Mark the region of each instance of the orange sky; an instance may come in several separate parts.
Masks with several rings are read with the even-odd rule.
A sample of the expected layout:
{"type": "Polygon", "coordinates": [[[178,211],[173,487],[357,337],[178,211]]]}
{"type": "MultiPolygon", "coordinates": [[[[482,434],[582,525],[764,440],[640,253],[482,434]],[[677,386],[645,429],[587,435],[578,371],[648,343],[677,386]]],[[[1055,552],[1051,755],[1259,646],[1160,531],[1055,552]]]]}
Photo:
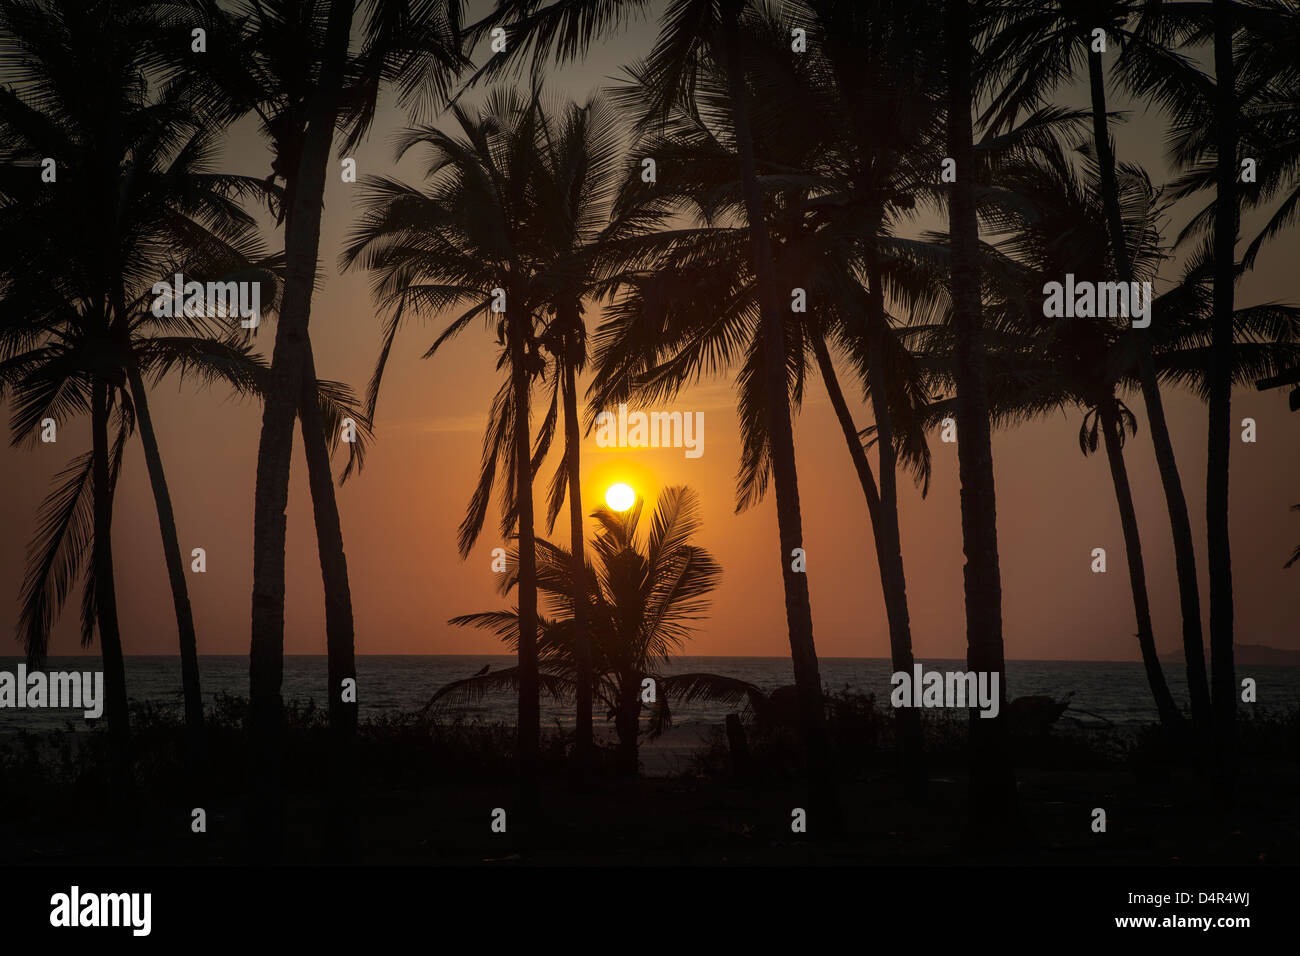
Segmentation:
{"type": "MultiPolygon", "coordinates": [[[[456,531],[475,481],[486,413],[497,384],[494,338],[475,325],[431,360],[418,359],[441,327],[432,323],[402,333],[390,361],[366,470],[339,491],[360,653],[498,653],[502,645],[484,632],[449,628],[450,616],[499,606],[489,551],[499,545],[495,508],[469,560],[456,556],[456,531]]],[[[1104,455],[1080,456],[1077,413],[994,435],[1007,656],[1022,659],[1137,660],[1134,618],[1116,507],[1104,455]],[[1090,551],[1105,546],[1111,571],[1090,573],[1090,551]]],[[[725,569],[709,618],[687,651],[705,655],[783,655],[788,653],[773,500],[739,516],[732,513],[739,446],[729,379],[694,387],[667,408],[704,412],[704,455],[688,460],[680,449],[599,449],[590,437],[583,446],[584,496],[592,507],[612,480],[628,480],[651,499],[663,485],[685,483],[700,491],[705,511],[704,543],[725,569]]],[[[205,547],[208,573],[188,575],[202,654],[244,654],[249,644],[253,494],[260,405],[178,387],[174,379],[154,390],[154,412],[181,533],[181,553],[205,547]]],[[[862,494],[819,380],[813,378],[795,430],[816,647],[822,656],[888,656],[888,645],[879,583],[862,494]]],[[[1300,415],[1287,413],[1285,393],[1242,392],[1233,398],[1233,421],[1252,415],[1258,422],[1258,444],[1233,444],[1232,523],[1238,642],[1300,648],[1300,570],[1280,567],[1300,538],[1300,516],[1286,510],[1300,499],[1295,482],[1300,415]]],[[[965,656],[955,447],[935,440],[932,490],[924,502],[910,484],[903,487],[902,532],[915,651],[921,659],[965,656]]],[[[129,445],[114,523],[119,602],[126,653],[174,653],[176,638],[154,507],[137,438],[129,445]]],[[[347,186],[331,176],[321,245],[325,280],[313,306],[312,331],[319,374],[364,388],[378,351],[380,329],[363,274],[336,275],[335,260],[352,213],[347,186]]],[[[0,582],[0,632],[13,634],[25,544],[52,475],[89,445],[85,426],[61,423],[58,443],[0,452],[0,582]]],[[[1127,456],[1143,537],[1158,647],[1175,651],[1181,639],[1168,523],[1143,416],[1127,456]]],[[[324,653],[322,594],[300,440],[290,490],[286,652],[324,653]]],[[[1166,401],[1197,542],[1204,600],[1205,408],[1192,396],[1168,391],[1166,401]]],[[[1293,233],[1270,246],[1239,294],[1239,302],[1300,298],[1293,281],[1293,233]]],[[[392,171],[389,136],[403,120],[386,110],[357,156],[359,173],[392,171]]],[[[579,94],[616,69],[640,38],[598,49],[589,66],[566,74],[579,94]]],[[[1159,164],[1159,130],[1139,119],[1119,132],[1120,156],[1159,164]]],[[[265,176],[270,161],[249,127],[232,134],[229,161],[242,171],[265,176]]],[[[77,650],[76,595],[50,648],[57,655],[77,650]]],[[[860,427],[870,420],[845,376],[860,427]]],[[[539,507],[554,464],[546,464],[536,499],[539,507]]],[[[409,181],[418,177],[418,160],[397,168],[409,181]]],[[[273,330],[266,323],[258,338],[269,349],[273,330]]],[[[556,539],[568,541],[563,518],[556,539]]]]}

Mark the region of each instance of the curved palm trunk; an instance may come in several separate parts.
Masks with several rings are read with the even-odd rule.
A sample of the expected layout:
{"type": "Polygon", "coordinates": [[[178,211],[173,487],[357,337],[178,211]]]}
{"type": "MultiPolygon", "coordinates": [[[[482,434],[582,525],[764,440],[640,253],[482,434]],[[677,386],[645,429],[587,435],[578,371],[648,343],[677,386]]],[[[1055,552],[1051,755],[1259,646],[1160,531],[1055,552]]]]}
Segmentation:
{"type": "MultiPolygon", "coordinates": [[[[949,203],[955,338],[954,348],[961,513],[965,556],[964,583],[969,669],[998,675],[1002,701],[1007,696],[1001,610],[1001,590],[996,521],[996,502],[987,389],[981,341],[981,299],[979,269],[979,244],[974,191],[974,163],[972,118],[971,35],[967,0],[947,0],[946,11],[949,74],[948,149],[958,171],[949,203]]],[[[1006,822],[1016,814],[1016,782],[1005,740],[1005,705],[996,718],[986,719],[971,711],[970,835],[977,844],[1002,845],[1007,839],[1006,822]]]]}
{"type": "Polygon", "coordinates": [[[324,592],[327,642],[329,703],[328,708],[331,747],[329,773],[330,793],[328,821],[331,847],[337,859],[354,859],[359,848],[358,789],[359,781],[356,752],[358,713],[357,697],[345,702],[342,691],[345,679],[356,682],[353,609],[340,521],[323,422],[315,384],[317,378],[311,346],[308,341],[299,416],[307,463],[324,592]]]}
{"type": "Polygon", "coordinates": [[[196,782],[204,772],[206,757],[206,741],[195,628],[179,541],[179,534],[148,401],[147,390],[135,361],[130,361],[127,368],[130,390],[157,512],[178,630],[187,741],[186,758],[191,782],[196,782]]]}
{"type": "MultiPolygon", "coordinates": [[[[900,550],[894,563],[883,529],[882,503],[871,468],[840,386],[823,337],[813,333],[811,340],[820,372],[859,478],[869,512],[890,633],[891,663],[895,672],[912,673],[913,660],[905,583],[900,550]]],[[[897,708],[894,716],[903,755],[905,786],[912,799],[923,799],[927,788],[927,776],[919,710],[915,708],[897,708]]]]}
{"type": "MultiPolygon", "coordinates": [[[[897,497],[897,458],[884,364],[884,347],[888,319],[885,311],[881,271],[873,253],[868,258],[868,302],[871,326],[868,330],[868,375],[873,413],[877,426],[880,479],[881,521],[885,547],[884,562],[889,571],[881,570],[891,583],[886,596],[890,626],[891,656],[895,659],[895,670],[911,672],[913,659],[897,497]]],[[[907,738],[905,745],[908,755],[906,786],[913,799],[923,798],[926,782],[919,756],[921,737],[919,711],[905,707],[901,712],[907,738]]]]}
{"type": "Polygon", "coordinates": [[[799,698],[800,722],[806,755],[811,809],[825,832],[833,832],[839,827],[839,811],[834,785],[830,742],[826,724],[819,669],[813,634],[807,575],[791,568],[791,551],[803,545],[798,485],[785,363],[784,333],[779,293],[775,285],[774,261],[758,184],[745,84],[740,63],[739,18],[744,0],[726,0],[722,8],[724,52],[754,272],[759,290],[768,423],[780,542],[780,556],[793,669],[799,698]]]}
{"type": "MultiPolygon", "coordinates": [[[[517,733],[517,764],[520,808],[525,836],[535,823],[539,812],[540,763],[540,714],[537,633],[537,573],[533,515],[531,454],[529,424],[529,378],[526,363],[526,315],[515,309],[508,320],[514,411],[515,475],[519,564],[518,593],[519,635],[518,650],[519,684],[517,733]]],[[[510,301],[522,302],[522,296],[514,295],[510,301]]]]}
{"type": "MultiPolygon", "coordinates": [[[[1187,505],[1177,467],[1151,351],[1148,330],[1133,330],[1139,346],[1139,378],[1157,463],[1172,530],[1182,623],[1183,645],[1193,725],[1198,735],[1208,733],[1211,724],[1210,697],[1206,667],[1193,539],[1187,505]]],[[[1097,152],[1107,227],[1119,279],[1125,283],[1133,280],[1119,199],[1114,155],[1108,133],[1104,79],[1100,52],[1089,52],[1089,73],[1094,141],[1097,152]]]]}
{"type": "Polygon", "coordinates": [[[1129,481],[1120,441],[1120,425],[1113,399],[1101,404],[1100,413],[1106,453],[1119,509],[1137,625],[1137,636],[1147,677],[1156,703],[1162,726],[1172,733],[1179,730],[1182,718],[1166,682],[1155,647],[1139,530],[1129,481]]]}
{"type": "Polygon", "coordinates": [[[283,814],[281,779],[283,706],[282,702],[286,516],[294,421],[299,407],[305,363],[312,290],[318,257],[322,201],[347,54],[352,8],[352,0],[333,0],[330,8],[321,73],[298,168],[289,186],[285,230],[286,278],[259,441],[254,520],[254,554],[250,664],[250,801],[249,850],[255,858],[275,860],[282,848],[283,814]]]}
{"type": "Polygon", "coordinates": [[[593,659],[587,623],[587,591],[584,532],[580,478],[580,428],[578,420],[575,371],[572,362],[564,361],[564,376],[565,448],[569,504],[574,613],[574,629],[577,663],[576,718],[574,759],[577,771],[582,777],[590,770],[594,747],[593,718],[593,659]]]}
{"type": "Polygon", "coordinates": [[[117,610],[112,555],[111,532],[113,493],[110,474],[108,426],[108,384],[95,376],[91,382],[92,400],[92,466],[94,594],[95,614],[98,626],[105,681],[105,698],[104,710],[109,729],[110,767],[110,799],[119,813],[119,822],[126,822],[120,814],[133,806],[134,781],[124,660],[117,610]]]}
{"type": "Polygon", "coordinates": [[[1237,183],[1237,137],[1233,51],[1233,19],[1230,2],[1214,0],[1215,128],[1217,155],[1214,248],[1214,306],[1210,355],[1206,513],[1207,517],[1210,596],[1210,631],[1215,729],[1216,792],[1221,805],[1232,803],[1236,772],[1236,685],[1233,645],[1233,602],[1229,523],[1229,471],[1231,440],[1231,371],[1236,241],[1238,224],[1237,183]]]}

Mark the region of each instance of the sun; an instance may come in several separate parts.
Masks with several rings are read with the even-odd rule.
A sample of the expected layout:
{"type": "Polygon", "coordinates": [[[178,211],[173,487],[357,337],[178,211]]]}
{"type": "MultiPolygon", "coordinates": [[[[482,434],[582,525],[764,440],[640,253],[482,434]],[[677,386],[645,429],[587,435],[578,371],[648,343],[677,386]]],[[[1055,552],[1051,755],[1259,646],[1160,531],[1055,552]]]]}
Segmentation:
{"type": "Polygon", "coordinates": [[[624,483],[617,483],[609,487],[605,495],[605,502],[613,510],[617,512],[624,512],[632,507],[636,499],[636,493],[632,487],[624,483]]]}

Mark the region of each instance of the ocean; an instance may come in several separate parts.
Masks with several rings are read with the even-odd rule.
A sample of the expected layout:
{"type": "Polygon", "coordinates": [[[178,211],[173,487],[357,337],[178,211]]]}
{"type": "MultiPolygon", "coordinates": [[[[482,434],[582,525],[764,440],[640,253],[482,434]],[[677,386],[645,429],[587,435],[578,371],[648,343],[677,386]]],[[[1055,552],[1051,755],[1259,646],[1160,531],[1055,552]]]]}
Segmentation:
{"type": "MultiPolygon", "coordinates": [[[[1158,718],[1141,663],[1130,662],[1009,661],[1007,667],[1008,697],[1044,695],[1059,699],[1072,692],[1071,705],[1061,720],[1061,727],[1130,729],[1158,718]]],[[[387,656],[358,656],[358,697],[362,718],[388,712],[420,709],[444,683],[474,674],[486,665],[494,669],[511,666],[513,657],[501,655],[387,656]]],[[[725,717],[728,707],[699,703],[674,707],[674,729],[659,740],[643,744],[643,760],[648,772],[672,771],[725,717]]],[[[706,657],[684,656],[676,658],[668,673],[711,672],[742,679],[769,690],[794,682],[788,658],[706,657]]],[[[131,698],[181,708],[179,657],[135,656],[126,658],[128,692],[131,698]]],[[[831,693],[843,689],[872,694],[887,707],[892,667],[885,659],[821,658],[822,682],[831,693]]],[[[1257,701],[1256,712],[1287,711],[1300,705],[1300,666],[1238,667],[1238,680],[1251,676],[1257,683],[1257,701]]],[[[323,655],[285,657],[284,699],[313,700],[323,708],[326,694],[326,659],[323,655]]],[[[248,696],[248,659],[244,656],[202,656],[199,663],[205,701],[220,693],[248,696]]],[[[78,710],[0,709],[0,733],[87,727],[78,710]]],[[[514,697],[502,693],[458,710],[462,715],[487,722],[514,722],[514,697]]],[[[542,698],[543,728],[572,727],[572,708],[542,698]]],[[[43,670],[99,670],[97,657],[50,658],[43,670]]],[[[1165,674],[1176,700],[1186,707],[1186,684],[1182,665],[1165,664],[1165,674]]],[[[964,661],[933,659],[921,661],[926,670],[965,671],[964,661]]],[[[0,658],[0,670],[15,672],[21,657],[0,658]]],[[[605,725],[598,708],[596,724],[612,737],[612,723],[605,725]]]]}

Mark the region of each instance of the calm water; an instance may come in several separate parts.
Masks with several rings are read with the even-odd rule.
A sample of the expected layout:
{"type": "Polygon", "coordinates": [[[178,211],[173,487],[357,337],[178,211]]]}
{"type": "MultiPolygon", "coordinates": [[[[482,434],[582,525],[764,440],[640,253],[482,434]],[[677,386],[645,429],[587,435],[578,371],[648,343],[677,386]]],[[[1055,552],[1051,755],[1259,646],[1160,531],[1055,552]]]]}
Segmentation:
{"type": "MultiPolygon", "coordinates": [[[[1060,698],[1073,691],[1072,706],[1091,714],[1067,710],[1063,722],[1078,727],[1106,726],[1102,718],[1124,728],[1157,719],[1141,663],[1121,662],[1012,661],[1007,664],[1009,696],[1044,695],[1060,698]]],[[[449,681],[474,674],[486,664],[495,669],[512,665],[514,658],[498,655],[456,656],[362,656],[357,659],[359,698],[362,716],[421,708],[437,688],[449,681]]],[[[666,769],[683,754],[694,748],[711,727],[722,724],[728,707],[695,704],[674,708],[675,729],[659,741],[646,745],[644,756],[647,769],[666,769]]],[[[712,672],[743,679],[769,690],[794,682],[788,658],[681,657],[671,672],[712,672]]],[[[181,705],[178,657],[127,657],[128,692],[133,699],[181,705]]],[[[831,692],[844,688],[875,695],[881,703],[888,701],[890,662],[882,659],[827,659],[820,660],[823,682],[831,692]]],[[[1254,677],[1258,684],[1258,710],[1290,709],[1300,705],[1300,666],[1239,668],[1238,677],[1254,677]]],[[[325,704],[326,657],[292,656],[285,659],[284,697],[325,704]]],[[[205,700],[219,693],[248,696],[248,658],[243,656],[203,656],[200,663],[205,700]]],[[[67,710],[18,710],[0,709],[0,732],[87,726],[79,712],[67,710]]],[[[463,714],[486,721],[514,722],[514,698],[502,695],[462,709],[463,714]]],[[[100,666],[97,657],[51,658],[44,670],[95,670],[100,666]]],[[[556,706],[543,697],[544,726],[570,726],[574,720],[570,709],[556,706]]],[[[1165,673],[1175,697],[1185,705],[1186,687],[1181,665],[1166,665],[1165,673]]],[[[963,661],[923,660],[926,670],[965,670],[963,661]]],[[[0,669],[14,672],[21,658],[0,658],[0,669]]]]}

